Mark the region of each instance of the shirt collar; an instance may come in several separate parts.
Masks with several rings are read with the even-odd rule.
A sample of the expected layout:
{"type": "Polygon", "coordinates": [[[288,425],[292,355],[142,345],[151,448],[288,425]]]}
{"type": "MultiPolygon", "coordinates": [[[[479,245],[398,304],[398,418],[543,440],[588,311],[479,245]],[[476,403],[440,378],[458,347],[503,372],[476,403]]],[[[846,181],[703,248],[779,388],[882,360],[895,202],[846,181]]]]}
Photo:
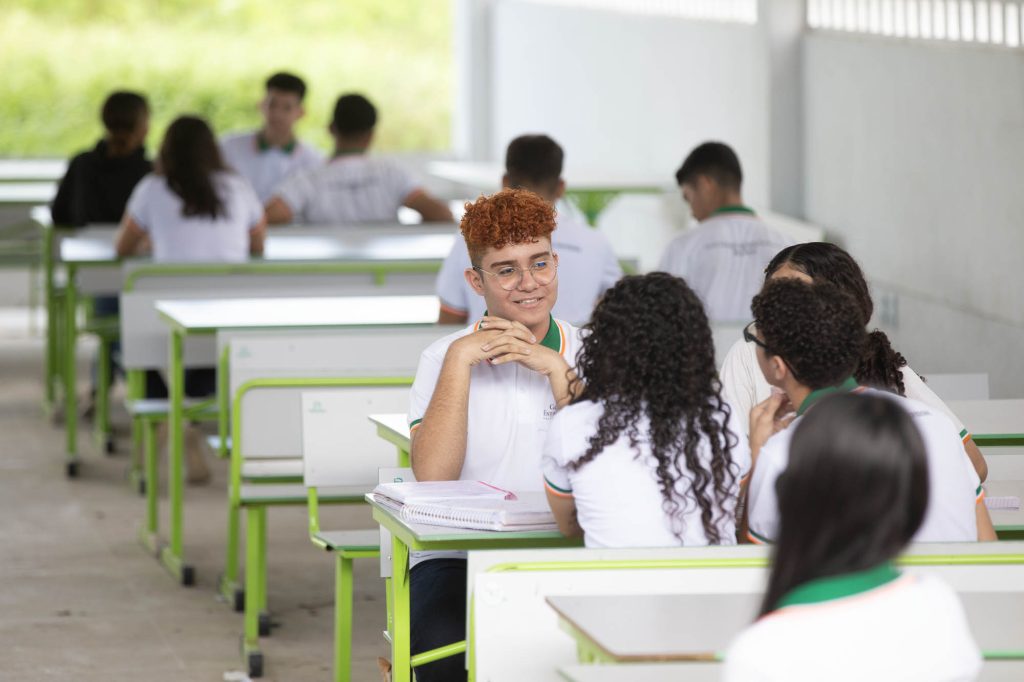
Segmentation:
{"type": "Polygon", "coordinates": [[[755,215],[755,211],[747,206],[740,204],[735,204],[733,205],[728,205],[720,207],[712,213],[712,216],[723,214],[733,214],[738,213],[751,215],[755,215]]]}
{"type": "MultiPolygon", "coordinates": [[[[265,138],[261,132],[258,132],[256,136],[257,147],[260,152],[265,152],[275,148],[265,138]]],[[[289,142],[278,147],[280,150],[287,154],[291,154],[295,149],[297,145],[297,140],[293,137],[289,142]]]]}
{"type": "Polygon", "coordinates": [[[853,391],[858,388],[857,382],[852,376],[847,378],[838,385],[819,389],[813,391],[806,397],[797,410],[797,414],[802,415],[812,406],[822,399],[832,394],[839,393],[847,393],[853,391]]]}
{"type": "Polygon", "coordinates": [[[788,606],[813,604],[855,595],[877,588],[899,578],[901,573],[888,561],[866,570],[816,579],[798,586],[782,597],[775,608],[780,609],[788,606]]]}

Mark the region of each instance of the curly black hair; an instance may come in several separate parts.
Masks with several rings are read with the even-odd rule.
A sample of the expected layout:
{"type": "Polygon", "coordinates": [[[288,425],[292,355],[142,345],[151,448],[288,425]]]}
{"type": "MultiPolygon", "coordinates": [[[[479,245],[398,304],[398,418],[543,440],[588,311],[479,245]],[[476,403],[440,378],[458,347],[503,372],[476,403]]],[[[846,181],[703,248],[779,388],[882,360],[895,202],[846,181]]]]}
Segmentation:
{"type": "MultiPolygon", "coordinates": [[[[873,313],[873,303],[868,285],[860,267],[850,254],[838,246],[825,242],[809,242],[790,246],[782,250],[774,257],[765,270],[765,276],[769,278],[785,264],[806,274],[816,282],[823,281],[830,282],[852,296],[861,314],[864,327],[868,325],[873,313]]],[[[854,375],[860,384],[872,386],[904,396],[906,391],[900,370],[908,364],[906,358],[893,348],[886,334],[877,329],[868,334],[862,354],[854,375]]]]}
{"type": "Polygon", "coordinates": [[[695,501],[709,544],[721,544],[723,540],[716,524],[733,492],[737,477],[730,453],[739,441],[725,426],[731,410],[721,397],[714,358],[712,334],[702,304],[683,279],[661,272],[625,277],[603,295],[587,325],[576,367],[579,378],[570,385],[572,403],[594,401],[605,408],[585,453],[569,465],[577,471],[624,435],[639,457],[641,441],[646,441],[657,463],[656,472],[663,500],[662,507],[671,520],[673,534],[682,539],[684,511],[695,501]],[[706,440],[712,452],[708,463],[700,457],[701,443],[706,440]],[[676,483],[689,477],[689,489],[680,493],[676,483]],[[649,433],[641,434],[639,425],[645,416],[649,423],[649,433]]]}
{"type": "Polygon", "coordinates": [[[858,365],[867,334],[859,312],[851,296],[833,284],[826,282],[808,283],[794,279],[768,280],[760,293],[754,297],[752,305],[756,326],[770,355],[780,355],[798,382],[812,389],[837,385],[853,374],[858,365]]]}

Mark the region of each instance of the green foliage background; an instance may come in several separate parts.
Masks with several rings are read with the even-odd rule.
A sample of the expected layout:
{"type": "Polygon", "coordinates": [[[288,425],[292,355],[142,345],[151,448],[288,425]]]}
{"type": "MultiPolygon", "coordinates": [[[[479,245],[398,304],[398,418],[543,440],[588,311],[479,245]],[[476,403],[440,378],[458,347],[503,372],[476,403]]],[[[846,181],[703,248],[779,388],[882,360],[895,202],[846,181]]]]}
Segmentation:
{"type": "Polygon", "coordinates": [[[385,150],[437,150],[449,147],[451,49],[449,0],[212,0],[2,0],[0,14],[0,157],[63,156],[93,145],[102,132],[98,110],[106,94],[113,89],[134,89],[147,94],[154,113],[147,148],[155,150],[169,121],[182,112],[206,116],[218,133],[256,127],[260,120],[257,108],[265,78],[276,70],[292,70],[307,81],[306,116],[299,124],[299,134],[326,151],[330,146],[326,128],[335,97],[343,91],[361,91],[377,104],[381,116],[376,147],[385,150]]]}

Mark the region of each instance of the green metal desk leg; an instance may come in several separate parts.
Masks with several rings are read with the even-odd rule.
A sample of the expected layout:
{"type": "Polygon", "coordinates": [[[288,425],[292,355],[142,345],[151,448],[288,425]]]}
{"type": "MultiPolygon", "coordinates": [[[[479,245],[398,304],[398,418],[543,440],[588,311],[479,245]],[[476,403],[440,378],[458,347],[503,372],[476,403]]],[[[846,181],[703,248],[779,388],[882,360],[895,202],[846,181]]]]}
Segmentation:
{"type": "Polygon", "coordinates": [[[46,312],[46,345],[44,379],[45,400],[44,407],[48,412],[53,409],[56,393],[55,387],[57,367],[57,307],[55,299],[54,265],[54,236],[52,227],[43,227],[43,234],[44,289],[46,312]]]}
{"type": "Polygon", "coordinates": [[[256,604],[258,611],[258,635],[268,637],[271,633],[270,617],[268,609],[267,564],[267,522],[266,518],[267,508],[263,507],[258,539],[258,558],[255,564],[247,564],[246,568],[247,572],[251,570],[256,571],[259,584],[257,595],[258,600],[256,604]]]}
{"type": "Polygon", "coordinates": [[[264,528],[266,521],[266,507],[247,507],[246,512],[247,535],[246,550],[246,589],[244,627],[242,653],[250,677],[262,677],[263,657],[259,647],[259,612],[262,601],[260,593],[260,573],[258,566],[260,559],[260,539],[264,534],[264,528]]]}
{"type": "Polygon", "coordinates": [[[392,682],[411,682],[410,601],[410,572],[408,547],[396,536],[392,536],[392,575],[391,579],[392,599],[392,682]]]}
{"type": "Polygon", "coordinates": [[[343,552],[336,552],[335,613],[335,654],[334,658],[335,676],[335,682],[349,682],[351,675],[351,666],[353,587],[352,565],[353,559],[345,556],[343,552]]]}
{"type": "Polygon", "coordinates": [[[98,448],[110,455],[114,452],[114,445],[110,420],[109,397],[111,386],[110,377],[112,370],[110,363],[110,350],[112,342],[108,335],[104,332],[100,334],[100,340],[96,389],[94,413],[94,437],[98,448]]]}
{"type": "Polygon", "coordinates": [[[144,476],[146,492],[146,518],[144,527],[140,531],[139,540],[148,551],[155,556],[159,556],[160,546],[159,538],[158,485],[158,473],[157,453],[158,449],[157,436],[158,420],[147,419],[142,421],[144,460],[144,476]]]}
{"type": "Polygon", "coordinates": [[[179,330],[173,330],[170,337],[168,385],[170,408],[168,428],[168,453],[169,457],[168,478],[168,487],[170,507],[170,544],[161,551],[161,560],[171,573],[185,586],[192,586],[195,580],[194,567],[184,564],[183,549],[183,489],[184,485],[183,442],[184,417],[183,413],[184,389],[184,336],[179,330]]]}
{"type": "Polygon", "coordinates": [[[222,595],[233,606],[234,610],[239,612],[244,610],[245,594],[238,580],[239,570],[239,560],[240,517],[241,511],[232,500],[228,501],[228,522],[226,546],[225,568],[220,580],[219,590],[222,595]]]}
{"type": "MultiPolygon", "coordinates": [[[[146,495],[146,477],[144,471],[145,464],[144,426],[143,420],[134,415],[131,422],[132,433],[131,462],[128,476],[130,485],[141,495],[146,495]]],[[[144,373],[140,370],[128,370],[126,380],[126,397],[129,402],[142,399],[145,393],[144,382],[144,373]]],[[[154,441],[153,447],[155,452],[157,445],[154,441]]]]}
{"type": "Polygon", "coordinates": [[[76,322],[76,310],[77,306],[75,286],[75,266],[69,265],[67,269],[68,280],[65,295],[64,389],[64,400],[66,439],[66,453],[67,457],[66,472],[69,477],[76,477],[78,473],[77,440],[77,399],[75,354],[77,333],[76,322]]]}
{"type": "Polygon", "coordinates": [[[566,193],[571,200],[584,215],[589,225],[595,227],[600,215],[610,203],[621,193],[613,190],[605,190],[583,191],[571,190],[566,193]]]}

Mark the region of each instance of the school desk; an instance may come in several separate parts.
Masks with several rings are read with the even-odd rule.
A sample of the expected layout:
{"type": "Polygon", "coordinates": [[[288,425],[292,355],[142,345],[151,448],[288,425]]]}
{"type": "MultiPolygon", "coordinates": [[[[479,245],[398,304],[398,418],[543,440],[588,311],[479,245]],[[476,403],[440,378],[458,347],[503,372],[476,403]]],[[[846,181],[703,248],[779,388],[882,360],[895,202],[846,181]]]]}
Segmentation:
{"type": "MultiPolygon", "coordinates": [[[[585,216],[589,224],[593,226],[604,209],[621,194],[659,194],[675,190],[676,186],[671,181],[671,175],[637,174],[633,175],[595,172],[575,172],[570,169],[564,175],[566,182],[566,194],[585,216]]],[[[428,165],[429,174],[441,179],[471,188],[476,191],[493,192],[500,189],[504,168],[500,163],[463,161],[435,161],[428,165]]]]}
{"type": "MultiPolygon", "coordinates": [[[[547,601],[559,616],[561,627],[575,639],[580,662],[647,662],[721,659],[731,640],[756,617],[760,594],[718,594],[550,596],[547,601]]],[[[986,658],[1024,660],[1024,593],[1017,591],[959,591],[959,597],[966,612],[972,634],[986,658]]],[[[979,588],[985,577],[985,571],[977,567],[979,588]]]]}
{"type": "Polygon", "coordinates": [[[1024,445],[1024,399],[948,401],[947,406],[967,427],[971,433],[976,444],[980,446],[1015,446],[1024,445]]]}
{"type": "MultiPolygon", "coordinates": [[[[374,520],[391,533],[391,573],[389,603],[391,611],[388,620],[390,627],[389,636],[392,649],[392,682],[411,682],[411,667],[465,652],[467,644],[463,641],[412,656],[410,650],[410,577],[409,554],[413,551],[472,550],[525,547],[562,547],[580,544],[575,540],[568,540],[557,531],[497,532],[444,527],[405,522],[390,510],[376,503],[368,497],[374,520]]],[[[382,546],[382,553],[388,550],[382,546]]]]}
{"type": "Polygon", "coordinates": [[[406,413],[390,413],[388,414],[369,414],[369,419],[376,427],[378,437],[396,446],[398,453],[398,467],[410,467],[410,446],[411,436],[406,413]]]}
{"type": "Polygon", "coordinates": [[[168,494],[170,505],[170,543],[160,551],[159,557],[168,570],[185,585],[194,584],[194,568],[185,563],[183,552],[183,498],[184,470],[183,447],[184,407],[184,343],[188,336],[213,335],[222,330],[317,329],[359,327],[378,325],[433,325],[436,321],[438,302],[437,296],[367,296],[363,297],[335,297],[175,300],[159,301],[156,305],[157,312],[169,329],[169,363],[168,378],[169,398],[168,451],[169,455],[168,494]]]}
{"type": "MultiPolygon", "coordinates": [[[[47,299],[48,323],[46,375],[47,399],[52,402],[55,392],[53,376],[62,373],[68,476],[77,475],[77,375],[75,371],[75,356],[77,340],[77,303],[82,293],[93,295],[123,290],[131,291],[142,277],[193,277],[205,275],[249,274],[253,275],[370,273],[379,284],[391,273],[436,273],[454,243],[455,228],[451,224],[411,226],[389,225],[329,226],[270,228],[264,255],[240,264],[195,264],[147,263],[123,272],[113,243],[116,226],[91,227],[74,233],[50,234],[51,246],[44,248],[44,255],[57,253],[66,270],[66,283],[62,297],[56,297],[55,274],[57,263],[48,260],[44,265],[47,299]]],[[[97,396],[97,424],[107,424],[106,391],[97,396]]],[[[97,432],[97,441],[107,440],[108,432],[97,432]]]]}

